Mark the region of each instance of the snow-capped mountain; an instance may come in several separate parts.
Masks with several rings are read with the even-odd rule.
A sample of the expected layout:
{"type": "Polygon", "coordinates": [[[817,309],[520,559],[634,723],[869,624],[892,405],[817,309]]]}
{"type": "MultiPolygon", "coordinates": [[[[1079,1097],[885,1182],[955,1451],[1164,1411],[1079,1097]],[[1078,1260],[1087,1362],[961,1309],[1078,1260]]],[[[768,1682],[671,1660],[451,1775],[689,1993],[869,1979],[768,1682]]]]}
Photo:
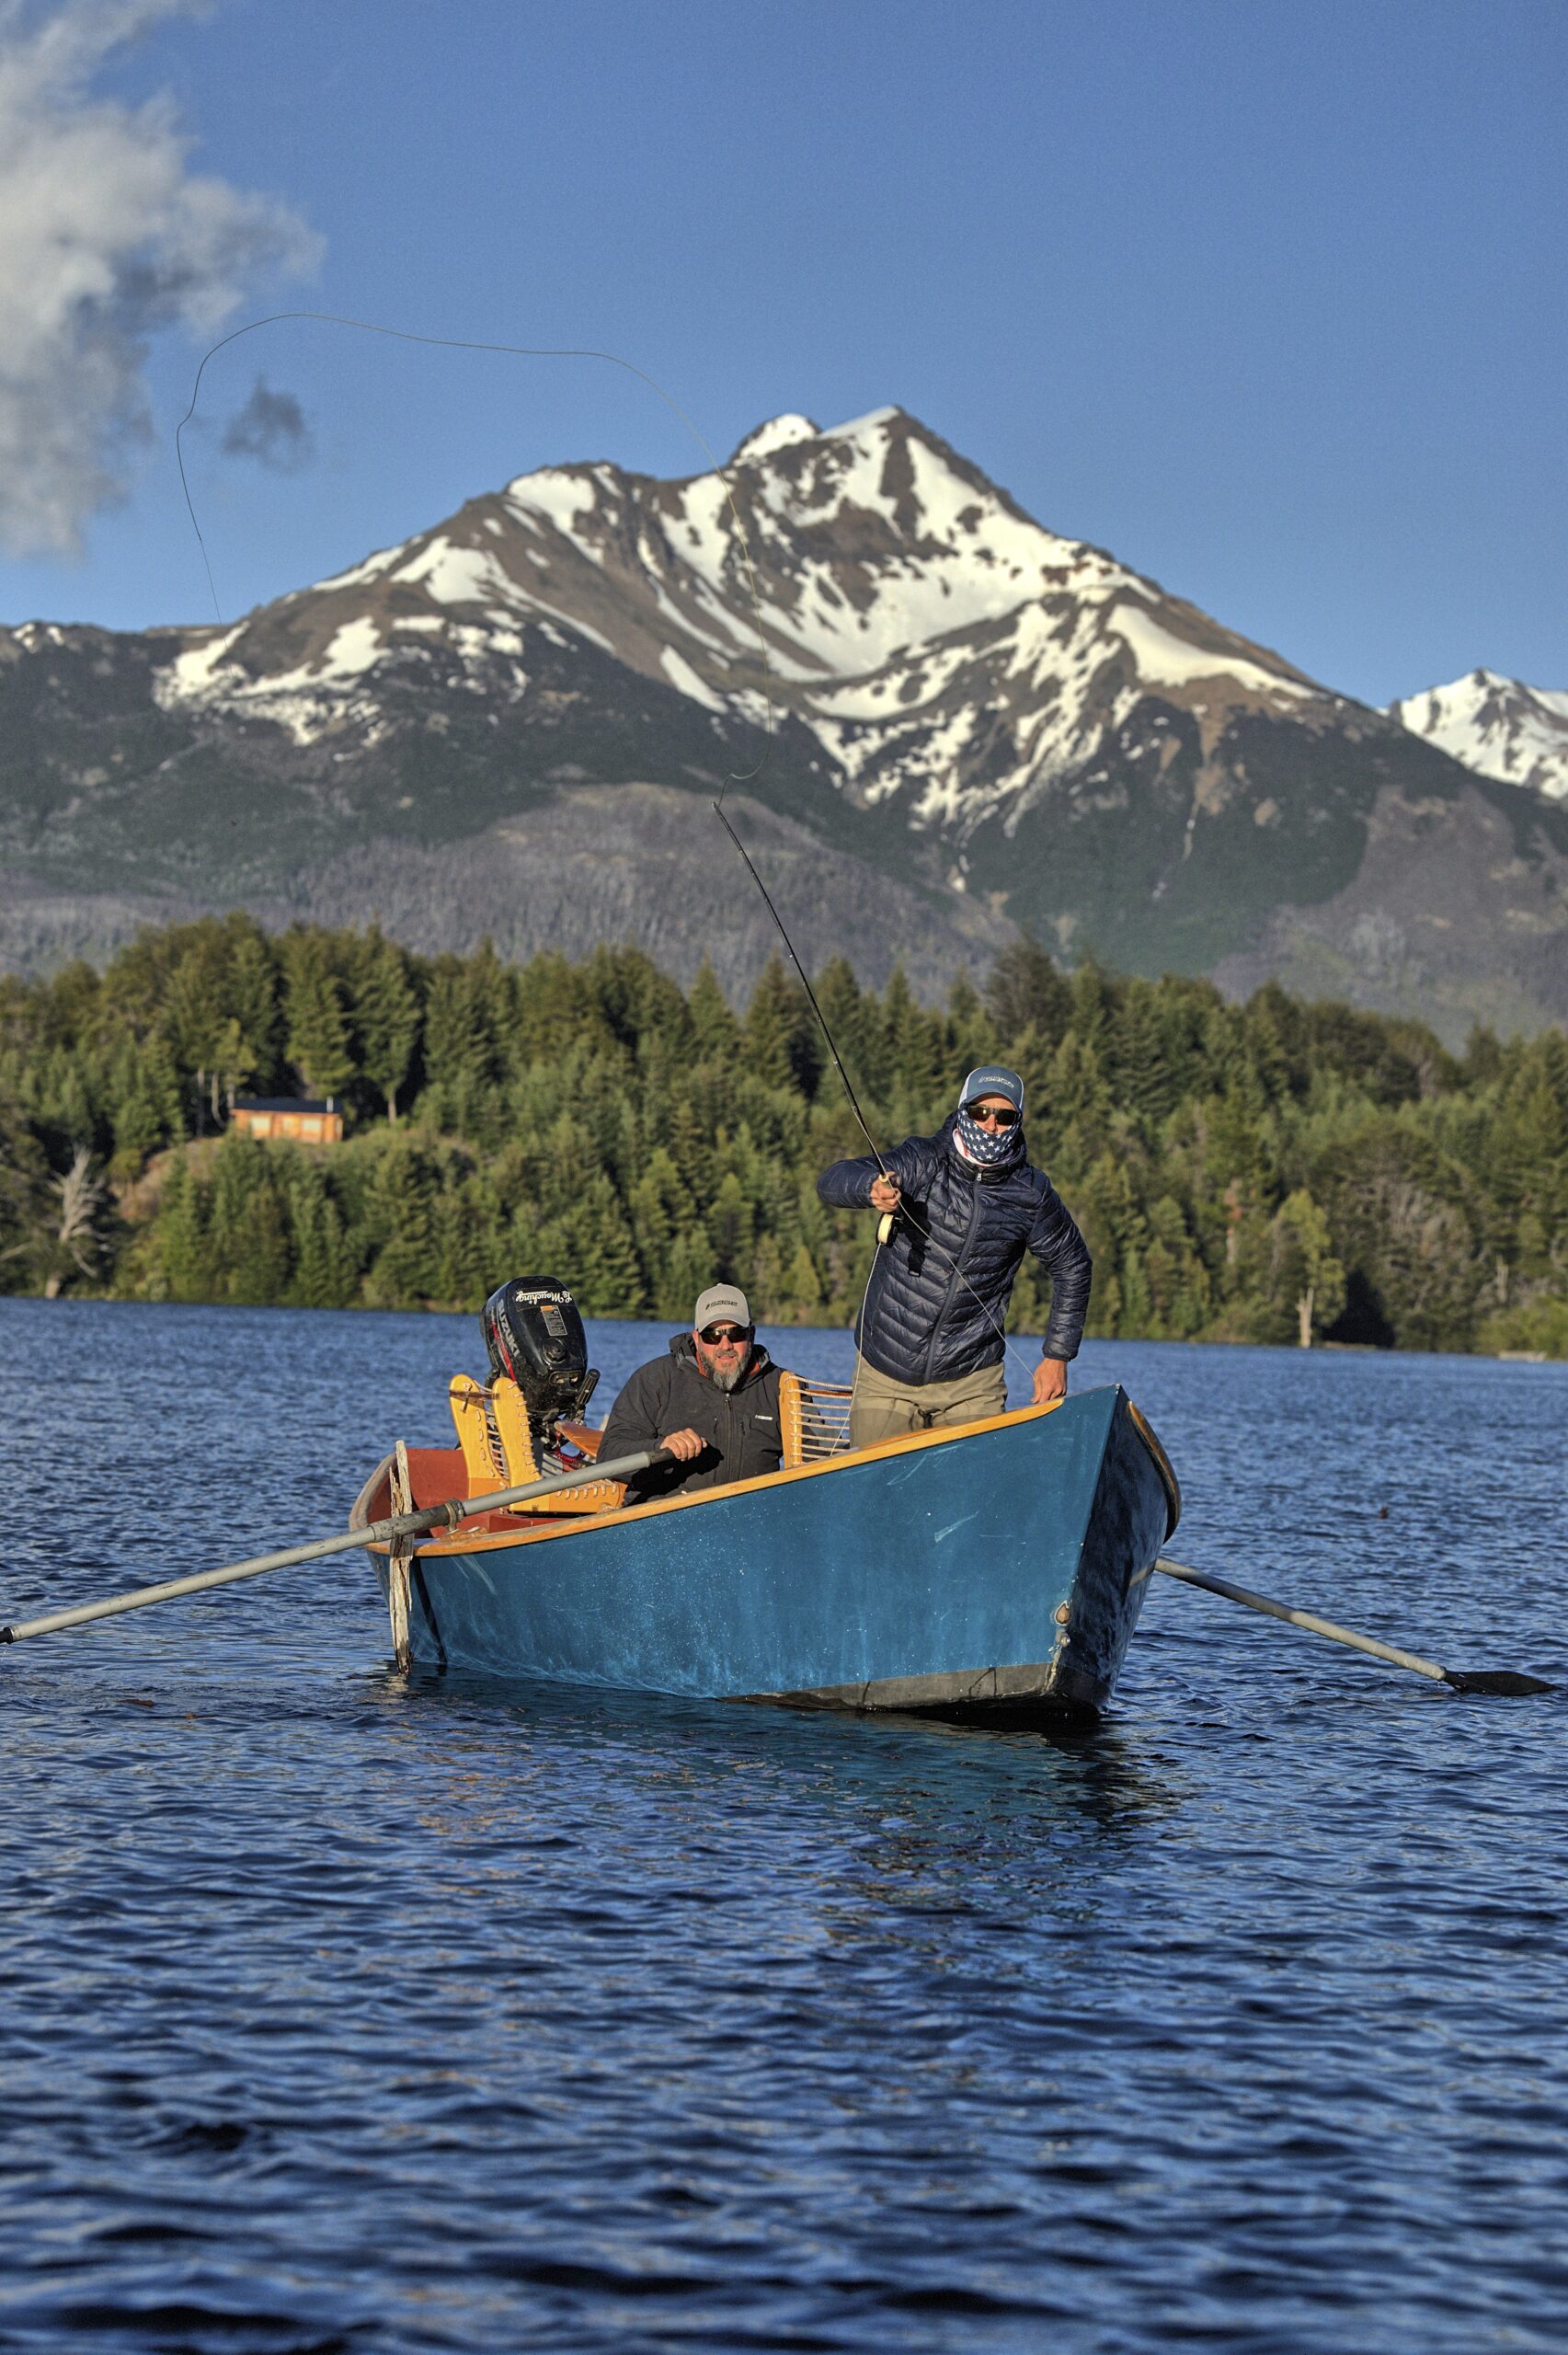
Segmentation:
{"type": "MultiPolygon", "coordinates": [[[[825,433],[802,416],[780,416],[746,438],[726,469],[674,483],[631,477],[608,465],[553,467],[522,477],[441,526],[224,631],[196,634],[156,683],[164,707],[276,721],[302,746],[329,734],[372,741],[387,721],[381,693],[389,681],[436,669],[508,708],[527,699],[539,649],[591,646],[708,713],[765,729],[775,713],[798,719],[861,807],[897,799],[907,823],[964,839],[990,816],[1015,820],[1059,779],[1093,767],[1153,690],[1196,712],[1209,741],[1238,710],[1332,723],[1348,705],[1095,548],[1048,533],[911,417],[889,408],[825,433]]],[[[1211,805],[1226,792],[1218,772],[1201,788],[1211,805]]]]}
{"type": "Polygon", "coordinates": [[[1461,678],[1398,701],[1388,707],[1394,718],[1479,775],[1519,786],[1561,801],[1568,801],[1568,692],[1545,691],[1480,667],[1461,678]]]}
{"type": "Polygon", "coordinates": [[[117,635],[38,624],[0,635],[0,959],[52,955],[166,904],[244,904],[338,920],[376,912],[420,946],[455,945],[487,929],[510,952],[630,936],[688,973],[704,952],[739,987],[774,944],[704,801],[733,778],[727,807],[765,835],[809,962],[843,948],[874,978],[901,954],[928,988],[962,964],[979,971],[1021,924],[1056,948],[1135,970],[1208,971],[1240,988],[1273,971],[1304,987],[1418,1009],[1461,1031],[1472,1016],[1527,1024],[1568,1009],[1568,812],[1473,775],[1397,718],[1340,695],[1095,547],[1052,534],[919,421],[895,407],[828,431],[787,414],[749,434],[724,468],[670,482],[599,463],[544,467],[471,502],[437,527],[224,626],[117,635]]]}

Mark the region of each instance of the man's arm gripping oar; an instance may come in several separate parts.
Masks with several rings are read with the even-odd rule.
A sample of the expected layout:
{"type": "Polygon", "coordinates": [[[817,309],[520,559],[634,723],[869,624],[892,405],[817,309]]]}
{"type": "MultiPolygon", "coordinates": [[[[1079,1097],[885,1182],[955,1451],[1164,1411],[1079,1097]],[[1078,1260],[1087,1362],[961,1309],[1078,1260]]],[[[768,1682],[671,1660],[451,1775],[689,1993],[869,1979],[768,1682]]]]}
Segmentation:
{"type": "Polygon", "coordinates": [[[429,1508],[385,1519],[332,1537],[221,1568],[132,1590],[113,1597],[0,1627],[0,1644],[7,1644],[104,1618],[349,1550],[458,1526],[464,1522],[532,1499],[582,1487],[588,1481],[627,1479],[649,1468],[672,1461],[667,1450],[656,1448],[477,1497],[453,1499],[429,1508]]]}

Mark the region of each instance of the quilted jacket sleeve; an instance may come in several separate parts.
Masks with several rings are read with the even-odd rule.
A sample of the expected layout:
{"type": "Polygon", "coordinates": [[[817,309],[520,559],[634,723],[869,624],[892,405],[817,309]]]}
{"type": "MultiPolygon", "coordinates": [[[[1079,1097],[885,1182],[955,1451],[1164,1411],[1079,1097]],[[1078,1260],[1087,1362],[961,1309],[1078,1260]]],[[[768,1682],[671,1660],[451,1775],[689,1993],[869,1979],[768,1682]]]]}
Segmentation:
{"type": "Polygon", "coordinates": [[[1050,1273],[1052,1283],[1051,1311],[1042,1347],[1042,1356],[1068,1361],[1076,1355],[1082,1334],[1091,1291],[1092,1258],[1079,1228],[1059,1195],[1047,1183],[1027,1246],[1050,1273]]]}
{"type": "MultiPolygon", "coordinates": [[[[830,1166],[818,1179],[818,1197],[832,1207],[849,1209],[869,1207],[872,1185],[881,1173],[874,1156],[844,1159],[830,1166]]],[[[933,1147],[930,1139],[912,1137],[883,1155],[887,1170],[905,1193],[916,1192],[928,1168],[933,1147]]]]}

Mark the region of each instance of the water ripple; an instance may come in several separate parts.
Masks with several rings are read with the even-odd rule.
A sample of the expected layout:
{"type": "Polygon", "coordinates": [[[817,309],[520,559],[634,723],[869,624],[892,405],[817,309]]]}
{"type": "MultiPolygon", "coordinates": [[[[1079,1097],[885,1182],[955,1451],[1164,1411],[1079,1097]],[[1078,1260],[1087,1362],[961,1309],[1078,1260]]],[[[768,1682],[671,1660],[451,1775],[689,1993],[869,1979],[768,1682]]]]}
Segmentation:
{"type": "MultiPolygon", "coordinates": [[[[1467,1702],[1159,1581],[1106,1727],[1059,1741],[395,1674],[369,1573],[349,1557],[3,1657],[7,1898],[0,1935],[0,2349],[385,2355],[451,2349],[975,2349],[1135,2355],[1170,2349],[1429,2355],[1555,2349],[1562,2336],[1568,2094],[1562,1983],[1563,1704],[1467,1702]]],[[[1123,1346],[1086,1350],[1084,1376],[1125,1379],[1171,1445],[1190,1499],[1182,1555],[1458,1664],[1512,1665],[1568,1678],[1557,1601],[1568,1521],[1561,1461],[1568,1378],[1561,1368],[1123,1346]]],[[[0,1574],[7,1616],[327,1530],[389,1437],[435,1438],[443,1377],[475,1357],[466,1322],[0,1302],[17,1509],[0,1574]],[[190,1456],[177,1443],[194,1396],[206,1402],[190,1456]]],[[[647,1332],[599,1327],[609,1388],[647,1349],[647,1332]]],[[[831,1369],[840,1336],[781,1337],[799,1363],[831,1369]]]]}

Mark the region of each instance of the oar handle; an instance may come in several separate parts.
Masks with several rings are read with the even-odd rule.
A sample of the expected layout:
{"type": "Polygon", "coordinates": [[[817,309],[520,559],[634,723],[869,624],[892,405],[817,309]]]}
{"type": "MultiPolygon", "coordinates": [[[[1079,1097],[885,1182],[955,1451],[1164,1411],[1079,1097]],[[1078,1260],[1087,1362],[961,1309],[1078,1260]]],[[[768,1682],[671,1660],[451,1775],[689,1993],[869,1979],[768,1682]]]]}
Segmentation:
{"type": "Polygon", "coordinates": [[[386,1518],[360,1529],[227,1566],[129,1591],[122,1594],[0,1627],[0,1646],[85,1624],[345,1551],[459,1526],[462,1522],[515,1504],[603,1480],[624,1479],[674,1460],[666,1448],[654,1448],[601,1464],[590,1462],[578,1471],[549,1476],[526,1484],[386,1518]]]}

